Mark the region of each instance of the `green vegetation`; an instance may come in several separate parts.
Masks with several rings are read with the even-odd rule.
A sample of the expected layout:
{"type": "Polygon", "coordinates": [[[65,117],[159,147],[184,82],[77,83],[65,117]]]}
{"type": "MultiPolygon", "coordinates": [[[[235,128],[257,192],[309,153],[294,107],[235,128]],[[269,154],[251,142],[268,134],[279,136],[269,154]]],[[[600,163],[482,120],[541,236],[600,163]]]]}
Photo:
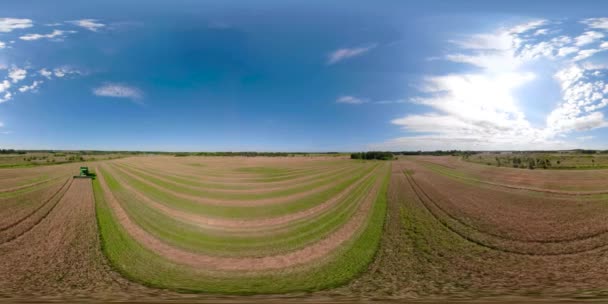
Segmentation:
{"type": "Polygon", "coordinates": [[[391,160],[395,157],[394,156],[392,152],[371,151],[367,152],[353,153],[351,155],[351,159],[356,159],[375,160],[391,160]]]}
{"type": "Polygon", "coordinates": [[[148,174],[140,173],[134,174],[141,177],[142,177],[147,181],[161,188],[185,194],[213,199],[234,200],[256,200],[273,198],[296,194],[311,189],[326,185],[332,181],[339,179],[352,174],[355,168],[351,168],[353,169],[343,172],[342,171],[325,176],[320,177],[306,183],[298,183],[293,186],[285,186],[282,190],[263,193],[242,193],[218,192],[211,189],[195,189],[172,182],[167,182],[154,176],[148,174]]]}
{"type": "Polygon", "coordinates": [[[55,165],[78,162],[86,162],[111,159],[121,158],[126,156],[126,154],[117,153],[85,151],[16,151],[13,153],[8,153],[15,150],[4,150],[6,153],[0,153],[0,168],[23,168],[40,166],[55,165]]]}
{"type": "Polygon", "coordinates": [[[317,217],[301,220],[297,223],[292,222],[273,229],[278,231],[265,230],[262,235],[254,235],[241,231],[230,233],[206,230],[170,217],[138,200],[127,192],[110,176],[103,173],[113,194],[118,198],[126,212],[141,227],[161,239],[175,246],[192,251],[203,253],[219,254],[223,256],[240,256],[268,254],[275,254],[300,248],[319,240],[335,230],[348,221],[357,209],[360,202],[376,180],[377,176],[372,175],[333,207],[317,217]]]}
{"type": "Polygon", "coordinates": [[[501,167],[509,167],[525,169],[608,169],[608,154],[604,153],[588,152],[584,153],[569,151],[567,152],[518,152],[482,153],[473,155],[463,156],[464,160],[476,163],[501,167]]]}
{"type": "MultiPolygon", "coordinates": [[[[145,248],[134,240],[118,223],[113,212],[106,202],[98,179],[93,181],[98,224],[104,252],[115,269],[130,279],[150,286],[188,292],[199,292],[229,294],[251,294],[282,293],[300,291],[312,291],[335,287],[344,284],[365,270],[367,266],[373,259],[378,248],[384,223],[387,205],[387,190],[390,173],[389,167],[387,163],[382,167],[385,173],[380,190],[366,223],[356,237],[346,242],[340,250],[313,265],[298,266],[288,271],[273,271],[254,273],[231,272],[223,274],[213,274],[197,271],[185,266],[174,263],[145,248]]],[[[104,171],[103,176],[107,176],[104,171]]]]}
{"type": "MultiPolygon", "coordinates": [[[[365,166],[352,173],[349,178],[328,189],[321,191],[287,203],[266,205],[262,206],[240,206],[220,205],[204,204],[181,198],[177,196],[166,192],[161,189],[138,180],[125,174],[121,174],[121,178],[138,191],[144,194],[154,200],[167,206],[196,214],[216,217],[237,218],[256,218],[281,215],[300,211],[318,204],[334,196],[371,171],[374,167],[365,166]]],[[[111,176],[104,171],[104,176],[111,176]]]]}

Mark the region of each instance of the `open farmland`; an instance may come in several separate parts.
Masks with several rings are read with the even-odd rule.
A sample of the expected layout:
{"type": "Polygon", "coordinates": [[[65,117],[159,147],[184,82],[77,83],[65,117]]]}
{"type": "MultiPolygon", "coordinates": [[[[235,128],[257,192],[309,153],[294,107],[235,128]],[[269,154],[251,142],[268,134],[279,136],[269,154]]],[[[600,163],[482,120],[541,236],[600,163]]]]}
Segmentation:
{"type": "Polygon", "coordinates": [[[218,293],[270,293],[313,290],[339,285],[363,271],[374,255],[380,236],[384,214],[389,164],[380,162],[354,162],[343,159],[299,158],[185,158],[155,157],[113,161],[97,166],[98,178],[94,184],[101,235],[106,255],[123,275],[147,285],[171,289],[218,293]]]}
{"type": "Polygon", "coordinates": [[[223,294],[243,295],[312,292],[313,299],[424,299],[523,296],[587,297],[606,296],[608,250],[608,189],[605,182],[608,170],[525,170],[476,164],[454,157],[414,156],[391,161],[365,161],[334,157],[192,157],[148,156],[88,163],[98,175],[96,179],[72,179],[80,164],[1,169],[0,296],[33,295],[122,299],[132,296],[174,299],[196,293],[196,299],[223,294]]]}
{"type": "Polygon", "coordinates": [[[540,152],[491,152],[466,155],[464,158],[468,161],[475,163],[493,166],[518,168],[525,169],[608,169],[608,154],[606,151],[584,150],[574,150],[570,151],[540,152]]]}
{"type": "Polygon", "coordinates": [[[411,298],[465,298],[526,296],[539,297],[605,297],[608,277],[608,208],[606,204],[606,178],[608,171],[532,170],[490,167],[467,162],[455,157],[407,157],[393,162],[388,200],[388,216],[382,243],[378,256],[368,272],[345,287],[329,292],[333,295],[356,295],[364,297],[411,298]]]}

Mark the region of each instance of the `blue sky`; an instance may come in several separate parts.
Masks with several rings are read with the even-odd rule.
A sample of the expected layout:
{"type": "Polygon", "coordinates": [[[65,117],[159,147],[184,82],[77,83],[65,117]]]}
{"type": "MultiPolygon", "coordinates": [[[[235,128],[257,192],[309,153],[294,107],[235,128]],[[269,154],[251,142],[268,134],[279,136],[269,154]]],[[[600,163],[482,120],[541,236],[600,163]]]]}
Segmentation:
{"type": "Polygon", "coordinates": [[[45,1],[4,1],[0,23],[0,146],[4,148],[199,151],[356,151],[360,150],[521,149],[607,148],[608,62],[608,20],[599,15],[608,5],[597,1],[562,3],[551,1],[512,1],[501,3],[484,1],[274,1],[45,1]]]}

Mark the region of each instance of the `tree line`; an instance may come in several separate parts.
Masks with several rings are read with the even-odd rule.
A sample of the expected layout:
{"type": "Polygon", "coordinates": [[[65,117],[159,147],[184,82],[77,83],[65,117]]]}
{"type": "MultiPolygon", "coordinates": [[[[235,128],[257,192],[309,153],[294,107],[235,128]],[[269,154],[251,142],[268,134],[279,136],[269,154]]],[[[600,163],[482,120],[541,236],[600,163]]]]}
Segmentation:
{"type": "Polygon", "coordinates": [[[391,152],[374,151],[371,151],[367,152],[351,153],[351,159],[379,160],[391,160],[394,158],[394,154],[391,152]]]}

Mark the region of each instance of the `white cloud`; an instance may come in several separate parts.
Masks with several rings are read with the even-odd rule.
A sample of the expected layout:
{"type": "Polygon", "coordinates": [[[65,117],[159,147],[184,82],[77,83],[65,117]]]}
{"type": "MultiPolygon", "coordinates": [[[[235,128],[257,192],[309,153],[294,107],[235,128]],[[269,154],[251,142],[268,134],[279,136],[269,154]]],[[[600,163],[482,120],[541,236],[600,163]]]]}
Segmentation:
{"type": "Polygon", "coordinates": [[[601,49],[586,49],[578,52],[576,56],[572,59],[575,61],[578,61],[589,58],[599,52],[604,51],[601,49]]]}
{"type": "MultiPolygon", "coordinates": [[[[85,74],[82,71],[72,68],[68,66],[64,66],[56,68],[53,70],[53,74],[55,77],[62,78],[68,75],[81,75],[85,74]]],[[[48,71],[44,69],[40,70],[41,75],[42,75],[50,79],[50,75],[48,75],[48,71]]]]}
{"type": "Polygon", "coordinates": [[[4,42],[0,41],[0,49],[2,49],[6,47],[6,44],[4,42]]]}
{"type": "Polygon", "coordinates": [[[376,44],[371,44],[371,45],[353,48],[344,48],[336,50],[332,52],[328,55],[327,64],[331,65],[346,59],[354,57],[363,55],[377,46],[376,44]]]}
{"type": "Polygon", "coordinates": [[[54,30],[54,31],[48,34],[27,34],[20,37],[18,37],[22,40],[30,41],[35,40],[37,40],[45,38],[47,39],[60,38],[64,36],[69,33],[75,33],[75,31],[70,31],[54,30]]]}
{"type": "MultiPolygon", "coordinates": [[[[427,108],[426,112],[410,114],[393,119],[391,123],[413,134],[370,146],[375,149],[407,150],[436,149],[559,149],[576,147],[576,142],[565,140],[569,135],[587,130],[608,127],[608,123],[601,109],[608,107],[608,81],[603,80],[608,73],[608,66],[598,64],[593,61],[594,55],[608,49],[608,42],[603,41],[598,44],[605,35],[600,32],[588,30],[576,36],[555,35],[561,31],[553,27],[561,24],[538,20],[509,28],[501,28],[494,32],[471,35],[451,42],[459,49],[444,55],[445,60],[473,65],[479,68],[474,72],[464,72],[438,76],[425,76],[418,87],[422,96],[411,99],[416,103],[427,108]],[[518,88],[530,83],[552,69],[558,70],[552,75],[560,86],[562,98],[555,107],[547,112],[544,126],[530,123],[525,114],[525,102],[517,92],[518,88]],[[543,61],[543,68],[538,69],[538,61],[543,61]]],[[[605,24],[608,31],[608,20],[585,21],[592,28],[599,28],[605,24]]]]}
{"type": "Polygon", "coordinates": [[[0,98],[0,103],[2,103],[8,101],[12,99],[12,94],[11,92],[7,92],[1,97],[0,98]]]}
{"type": "Polygon", "coordinates": [[[582,21],[580,22],[587,25],[591,28],[597,29],[608,30],[608,18],[590,18],[582,21]]]}
{"type": "Polygon", "coordinates": [[[98,22],[98,20],[94,19],[83,19],[79,20],[69,21],[67,22],[70,23],[88,30],[95,32],[102,28],[106,26],[105,24],[98,22]]]}
{"type": "Polygon", "coordinates": [[[580,47],[585,45],[590,44],[604,37],[604,34],[601,33],[596,31],[589,31],[585,32],[581,35],[575,38],[575,45],[580,47]]]}
{"type": "Polygon", "coordinates": [[[27,74],[27,70],[14,67],[9,71],[8,76],[13,81],[11,82],[16,83],[26,78],[27,74]]]}
{"type": "Polygon", "coordinates": [[[23,86],[18,89],[21,93],[24,93],[28,91],[34,91],[34,92],[38,90],[39,85],[43,83],[42,81],[35,81],[30,85],[29,86],[25,85],[23,86]]]}
{"type": "Polygon", "coordinates": [[[336,101],[336,103],[351,104],[360,104],[367,103],[367,100],[359,98],[352,96],[340,96],[336,101]]]}
{"type": "Polygon", "coordinates": [[[561,47],[563,48],[559,48],[558,53],[557,55],[561,57],[567,56],[567,55],[578,52],[579,49],[576,47],[561,47]]]}
{"type": "Polygon", "coordinates": [[[0,93],[2,93],[6,91],[11,87],[11,83],[7,80],[3,80],[5,81],[0,82],[0,93]]]}
{"type": "Polygon", "coordinates": [[[44,68],[40,70],[39,69],[39,74],[44,77],[48,79],[51,79],[53,74],[54,73],[50,71],[45,68],[44,68]]]}
{"type": "Polygon", "coordinates": [[[33,24],[32,20],[28,19],[6,18],[0,18],[0,32],[10,32],[17,29],[22,29],[29,28],[33,26],[33,24]]]}
{"type": "Polygon", "coordinates": [[[134,100],[138,100],[142,98],[143,94],[140,89],[134,87],[121,84],[109,83],[94,89],[93,93],[98,96],[110,97],[123,98],[128,98],[134,100]]]}

